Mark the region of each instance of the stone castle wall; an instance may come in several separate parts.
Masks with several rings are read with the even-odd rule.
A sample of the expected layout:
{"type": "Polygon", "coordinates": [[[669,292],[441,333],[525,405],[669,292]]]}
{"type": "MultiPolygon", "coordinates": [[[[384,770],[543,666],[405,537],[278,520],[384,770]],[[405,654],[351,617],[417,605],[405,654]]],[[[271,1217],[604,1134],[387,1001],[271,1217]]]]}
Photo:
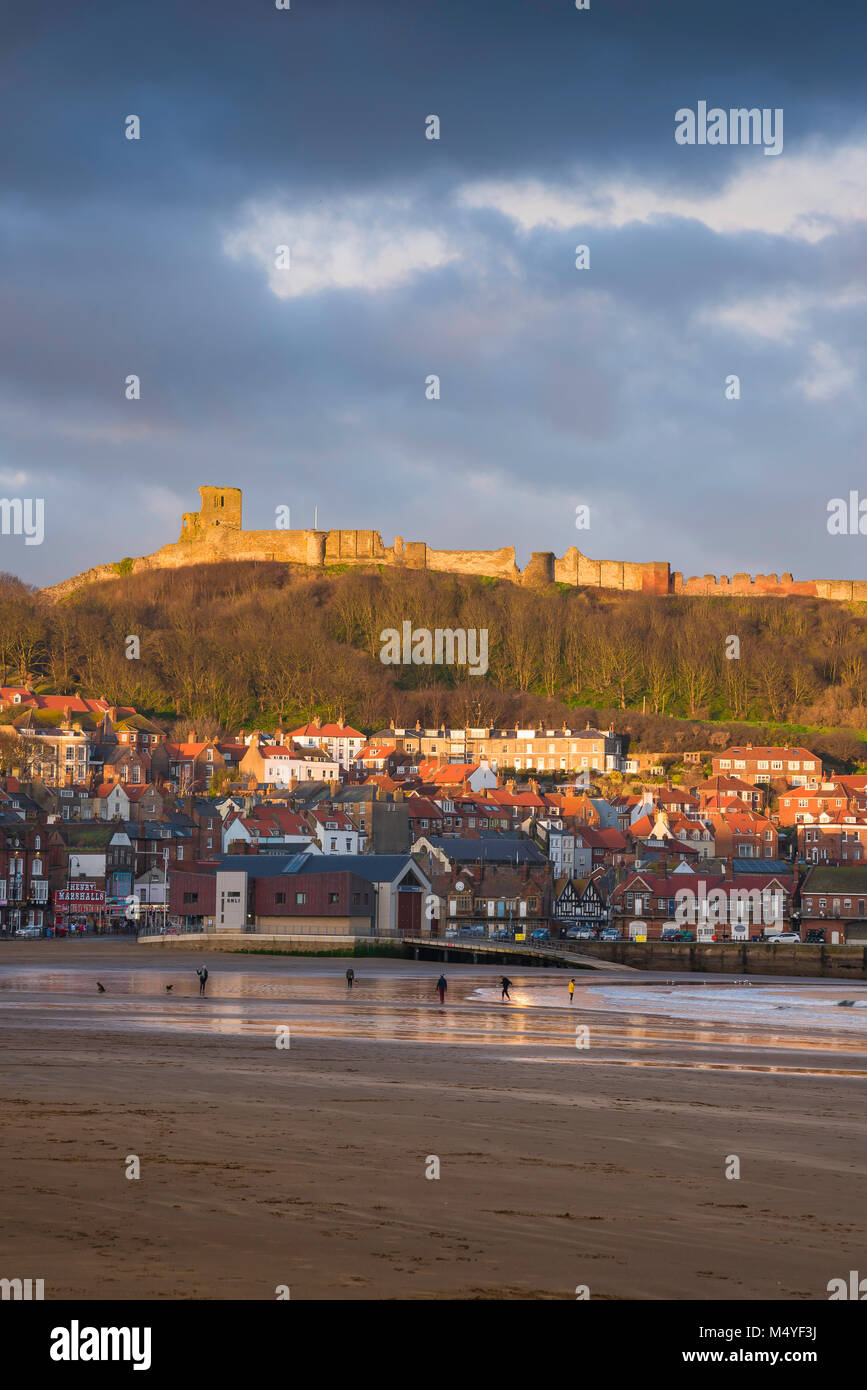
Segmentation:
{"type": "MultiPolygon", "coordinates": [[[[382,564],[504,579],[533,587],[544,587],[555,582],[572,586],[673,596],[807,596],[839,601],[867,601],[867,581],[794,581],[791,574],[715,576],[685,577],[681,572],[671,573],[668,562],[599,561],[590,559],[572,545],[561,558],[550,552],[534,552],[522,574],[517,564],[514,546],[489,551],[435,550],[423,542],[407,542],[398,536],[391,548],[385,545],[378,530],[281,530],[245,531],[242,526],[242,494],[240,489],[207,485],[200,487],[201,510],[183,514],[179,540],[132,562],[131,573],[228,560],[296,563],[310,566],[382,564]]],[[[119,577],[118,566],[100,565],[43,591],[51,598],[62,599],[87,584],[119,577]]]]}

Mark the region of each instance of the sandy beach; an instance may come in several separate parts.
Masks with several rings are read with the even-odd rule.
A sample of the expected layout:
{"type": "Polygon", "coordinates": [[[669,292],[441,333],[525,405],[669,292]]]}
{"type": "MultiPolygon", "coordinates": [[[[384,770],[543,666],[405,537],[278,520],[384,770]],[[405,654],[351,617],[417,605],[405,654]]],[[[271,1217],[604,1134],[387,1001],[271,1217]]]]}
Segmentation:
{"type": "Polygon", "coordinates": [[[46,1298],[274,1299],[278,1285],[290,1286],[292,1299],[570,1299],[583,1284],[594,1299],[825,1299],[827,1281],[863,1264],[863,1214],[867,1192],[867,989],[799,981],[743,989],[714,976],[715,1001],[696,978],[668,983],[646,975],[581,977],[570,1007],[564,971],[515,972],[512,1004],[501,1004],[495,968],[449,965],[447,1006],[440,1010],[433,988],[440,966],[420,961],[354,960],[359,983],[348,993],[345,960],[213,955],[206,999],[198,999],[194,955],[159,957],[127,941],[0,943],[0,1177],[3,1199],[1,1275],[44,1277],[46,1298]],[[725,1178],[728,1156],[740,1159],[740,1179],[725,1178]],[[125,1177],[130,1155],[140,1159],[140,1179],[125,1177]],[[589,1028],[589,1047],[575,1047],[577,1027],[589,1028]],[[280,1028],[289,1029],[289,1047],[275,1046],[280,1028]],[[425,1178],[436,1156],[440,1178],[425,1178]]]}

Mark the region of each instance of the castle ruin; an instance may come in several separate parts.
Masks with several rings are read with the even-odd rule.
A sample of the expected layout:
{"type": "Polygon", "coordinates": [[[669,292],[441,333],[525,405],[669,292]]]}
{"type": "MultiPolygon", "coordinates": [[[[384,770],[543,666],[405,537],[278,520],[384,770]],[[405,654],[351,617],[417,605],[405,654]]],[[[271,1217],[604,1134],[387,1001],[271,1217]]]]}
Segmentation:
{"type": "MultiPolygon", "coordinates": [[[[685,577],[680,571],[671,572],[668,562],[595,561],[570,546],[561,558],[550,552],[534,552],[523,572],[518,567],[513,545],[495,550],[436,550],[423,541],[406,541],[398,535],[390,548],[384,544],[379,531],[347,529],[335,530],[302,529],[244,530],[242,524],[242,491],[236,487],[200,486],[200,511],[183,513],[179,540],[149,555],[133,560],[127,573],[221,561],[277,561],[314,567],[384,565],[497,578],[540,588],[556,582],[570,586],[677,596],[806,596],[840,601],[867,600],[867,581],[794,581],[791,574],[751,575],[685,577]]],[[[44,591],[51,597],[61,598],[88,583],[117,578],[121,567],[109,564],[95,567],[44,591]]]]}

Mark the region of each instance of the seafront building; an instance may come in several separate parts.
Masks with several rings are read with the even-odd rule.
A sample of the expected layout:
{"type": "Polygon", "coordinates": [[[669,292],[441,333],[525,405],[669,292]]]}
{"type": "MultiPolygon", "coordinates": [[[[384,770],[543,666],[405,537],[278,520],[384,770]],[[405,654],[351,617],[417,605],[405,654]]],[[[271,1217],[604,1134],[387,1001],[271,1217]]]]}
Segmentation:
{"type": "MultiPolygon", "coordinates": [[[[0,778],[0,932],[185,930],[228,931],[299,937],[385,934],[442,937],[447,932],[559,932],[602,920],[625,936],[669,932],[676,886],[732,891],[749,873],[783,885],[786,924],[798,929],[801,879],[808,875],[810,930],[828,940],[859,939],[867,930],[866,897],[844,877],[860,871],[867,854],[867,776],[826,776],[820,758],[806,747],[741,747],[680,757],[683,781],[622,781],[633,756],[616,729],[390,727],[370,732],[316,718],[289,730],[236,730],[178,741],[139,711],[75,693],[50,695],[15,686],[0,688],[0,734],[14,741],[16,764],[0,778]]],[[[715,927],[725,937],[745,925],[727,917],[715,927]]],[[[765,934],[765,923],[750,920],[749,930],[765,934]]]]}

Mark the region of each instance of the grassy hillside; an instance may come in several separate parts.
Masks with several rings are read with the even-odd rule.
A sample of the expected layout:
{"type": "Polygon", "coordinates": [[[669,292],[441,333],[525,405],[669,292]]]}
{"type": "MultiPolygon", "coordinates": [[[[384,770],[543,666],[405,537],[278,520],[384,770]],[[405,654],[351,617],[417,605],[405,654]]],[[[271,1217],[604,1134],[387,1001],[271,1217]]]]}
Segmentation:
{"type": "Polygon", "coordinates": [[[709,748],[774,727],[843,759],[858,758],[867,719],[867,614],[862,605],[845,606],[809,599],[674,599],[578,590],[529,591],[506,582],[382,568],[317,571],[274,563],[226,563],[126,576],[86,588],[57,605],[8,576],[0,577],[0,679],[99,694],[162,718],[195,722],[201,728],[297,722],[315,715],[344,718],[369,731],[389,722],[432,725],[558,724],[611,719],[641,747],[674,750],[700,742],[709,748]],[[474,678],[463,668],[382,665],[380,632],[408,620],[416,627],[488,629],[489,671],[474,678]],[[140,638],[140,660],[125,657],[129,636],[140,638]],[[740,657],[728,659],[734,636],[740,643],[740,657]]]}

